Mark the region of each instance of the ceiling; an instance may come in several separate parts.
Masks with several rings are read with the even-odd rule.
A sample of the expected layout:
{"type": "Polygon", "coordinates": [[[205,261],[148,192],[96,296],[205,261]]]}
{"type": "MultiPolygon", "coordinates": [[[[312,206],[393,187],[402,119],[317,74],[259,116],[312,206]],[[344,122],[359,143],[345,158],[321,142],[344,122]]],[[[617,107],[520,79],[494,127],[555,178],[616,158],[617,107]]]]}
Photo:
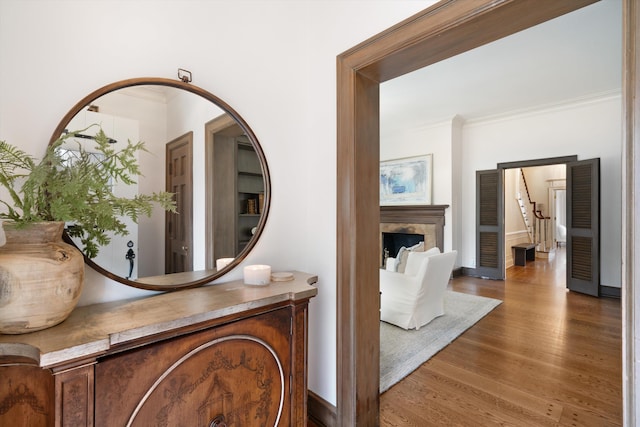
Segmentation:
{"type": "Polygon", "coordinates": [[[604,0],[600,2],[502,39],[381,84],[380,89],[381,138],[387,133],[440,123],[451,119],[456,115],[470,121],[544,108],[580,100],[620,94],[622,77],[622,2],[618,0],[604,0]]]}

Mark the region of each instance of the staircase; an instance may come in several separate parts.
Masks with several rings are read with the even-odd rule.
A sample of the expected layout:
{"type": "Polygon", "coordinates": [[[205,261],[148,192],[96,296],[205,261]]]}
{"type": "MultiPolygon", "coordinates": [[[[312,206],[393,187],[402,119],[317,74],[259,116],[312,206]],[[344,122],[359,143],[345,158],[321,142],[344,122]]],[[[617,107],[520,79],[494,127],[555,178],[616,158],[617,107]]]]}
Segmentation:
{"type": "Polygon", "coordinates": [[[518,191],[516,198],[522,214],[523,221],[529,235],[530,241],[536,245],[536,252],[549,252],[553,247],[552,243],[551,224],[551,218],[543,214],[542,210],[543,204],[532,201],[524,172],[521,168],[520,170],[521,184],[521,188],[524,187],[526,195],[526,200],[523,200],[522,193],[518,191]]]}
{"type": "Polygon", "coordinates": [[[517,202],[519,206],[523,221],[529,236],[530,241],[532,242],[534,241],[533,230],[533,226],[526,206],[523,200],[522,201],[522,196],[521,192],[517,192],[516,197],[517,202]]]}

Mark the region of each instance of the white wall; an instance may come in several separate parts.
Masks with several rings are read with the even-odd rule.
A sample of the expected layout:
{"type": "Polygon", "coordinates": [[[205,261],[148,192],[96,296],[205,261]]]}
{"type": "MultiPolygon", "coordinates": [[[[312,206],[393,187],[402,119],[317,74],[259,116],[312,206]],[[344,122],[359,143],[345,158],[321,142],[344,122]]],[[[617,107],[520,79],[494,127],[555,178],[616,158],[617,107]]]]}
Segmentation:
{"type": "Polygon", "coordinates": [[[463,266],[475,267],[475,170],[495,169],[498,163],[572,155],[577,155],[579,160],[599,157],[601,162],[601,283],[606,286],[621,287],[621,203],[622,114],[620,97],[609,97],[543,111],[466,124],[463,130],[462,168],[463,172],[463,202],[461,231],[465,237],[459,255],[463,266]]]}
{"type": "MultiPolygon", "coordinates": [[[[128,92],[114,91],[101,97],[92,104],[98,106],[100,111],[118,117],[125,117],[136,120],[139,124],[139,135],[133,142],[144,141],[147,152],[139,152],[138,161],[144,176],[137,178],[140,193],[147,194],[165,190],[165,145],[168,140],[166,120],[167,114],[167,106],[165,101],[160,98],[133,96],[128,92]]],[[[135,263],[139,274],[133,277],[143,277],[164,274],[164,211],[155,208],[150,218],[143,217],[139,219],[140,231],[137,243],[133,248],[135,252],[135,263]]],[[[95,294],[96,287],[92,287],[82,292],[79,305],[86,305],[103,300],[102,292],[95,294]]]]}
{"type": "Polygon", "coordinates": [[[504,177],[504,191],[505,195],[504,220],[505,234],[516,232],[526,231],[526,228],[521,211],[516,198],[517,188],[517,182],[519,178],[520,169],[506,169],[504,177]]]}
{"type": "MultiPolygon", "coordinates": [[[[319,275],[319,293],[310,305],[309,388],[334,405],[336,401],[336,129],[336,55],[436,2],[431,0],[322,1],[176,0],[155,1],[129,0],[76,1],[70,0],[0,0],[0,137],[39,157],[59,121],[78,100],[99,87],[123,79],[147,76],[174,78],[179,67],[192,71],[195,84],[215,94],[238,111],[254,130],[264,149],[271,170],[273,190],[272,209],[262,238],[244,263],[270,263],[275,270],[297,269],[319,275]]],[[[109,281],[94,272],[87,271],[85,291],[100,300],[129,297],[143,293],[109,281]]],[[[240,279],[242,268],[236,268],[225,279],[240,279]]]]}
{"type": "MultiPolygon", "coordinates": [[[[381,161],[429,154],[433,154],[433,176],[432,203],[438,205],[449,205],[445,212],[444,243],[443,251],[448,251],[456,249],[453,245],[453,224],[454,208],[453,203],[454,163],[453,153],[454,149],[454,120],[419,128],[409,129],[403,132],[386,132],[384,123],[381,123],[380,157],[381,161]]],[[[460,265],[458,259],[455,264],[460,265]]]]}
{"type": "MultiPolygon", "coordinates": [[[[549,193],[548,189],[557,180],[566,180],[566,166],[563,164],[557,164],[551,165],[535,167],[523,168],[524,176],[526,177],[527,185],[532,201],[537,202],[536,209],[542,209],[543,214],[548,216],[551,212],[551,208],[548,202],[549,193]]],[[[522,191],[523,195],[523,200],[526,196],[526,192],[523,187],[522,191]]],[[[567,184],[563,181],[563,185],[567,184]]]]}

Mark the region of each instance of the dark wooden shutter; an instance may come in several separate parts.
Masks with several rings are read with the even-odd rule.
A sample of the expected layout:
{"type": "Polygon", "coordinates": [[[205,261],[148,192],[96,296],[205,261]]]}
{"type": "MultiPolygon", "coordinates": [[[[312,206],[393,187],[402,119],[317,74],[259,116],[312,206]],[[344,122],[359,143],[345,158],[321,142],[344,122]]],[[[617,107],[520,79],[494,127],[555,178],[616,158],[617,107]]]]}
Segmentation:
{"type": "Polygon", "coordinates": [[[582,161],[567,163],[567,286],[570,290],[595,296],[599,296],[600,280],[600,186],[599,159],[591,159],[582,161]]]}
{"type": "Polygon", "coordinates": [[[504,251],[504,243],[501,238],[503,207],[501,202],[502,194],[502,170],[476,171],[476,269],[476,273],[484,277],[496,279],[504,279],[503,257],[501,255],[504,251]]]}

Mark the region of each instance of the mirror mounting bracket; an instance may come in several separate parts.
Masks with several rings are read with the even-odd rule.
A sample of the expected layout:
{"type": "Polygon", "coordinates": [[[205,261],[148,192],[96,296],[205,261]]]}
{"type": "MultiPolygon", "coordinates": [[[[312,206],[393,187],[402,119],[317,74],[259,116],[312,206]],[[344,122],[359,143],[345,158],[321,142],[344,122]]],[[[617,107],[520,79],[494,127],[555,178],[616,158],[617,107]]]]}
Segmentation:
{"type": "Polygon", "coordinates": [[[189,83],[192,82],[192,74],[190,71],[180,68],[178,70],[178,79],[185,83],[189,83]]]}

